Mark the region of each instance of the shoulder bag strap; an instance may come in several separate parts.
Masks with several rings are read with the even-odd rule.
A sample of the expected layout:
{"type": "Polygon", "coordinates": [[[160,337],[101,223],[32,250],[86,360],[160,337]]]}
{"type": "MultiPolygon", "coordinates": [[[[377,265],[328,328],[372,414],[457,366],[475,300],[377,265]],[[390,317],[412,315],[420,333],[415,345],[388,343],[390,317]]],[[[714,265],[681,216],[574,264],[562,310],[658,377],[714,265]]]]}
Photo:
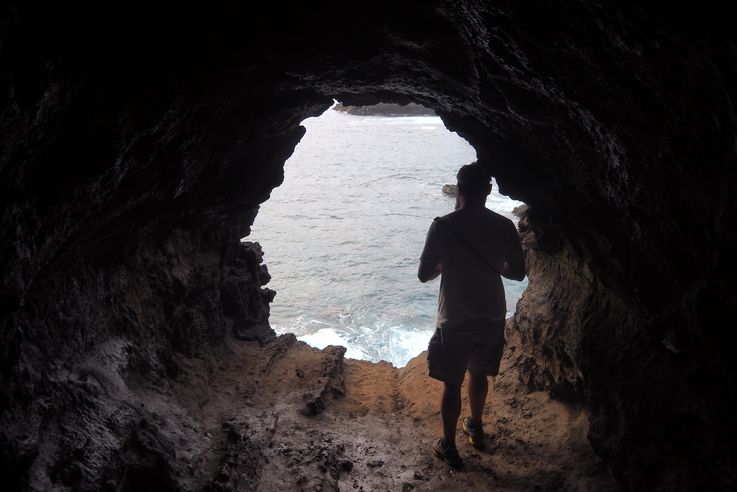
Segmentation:
{"type": "Polygon", "coordinates": [[[461,235],[446,221],[438,217],[434,218],[434,222],[441,224],[462,244],[468,249],[476,255],[478,259],[479,259],[497,274],[501,274],[500,273],[477,248],[473,245],[461,235]]]}

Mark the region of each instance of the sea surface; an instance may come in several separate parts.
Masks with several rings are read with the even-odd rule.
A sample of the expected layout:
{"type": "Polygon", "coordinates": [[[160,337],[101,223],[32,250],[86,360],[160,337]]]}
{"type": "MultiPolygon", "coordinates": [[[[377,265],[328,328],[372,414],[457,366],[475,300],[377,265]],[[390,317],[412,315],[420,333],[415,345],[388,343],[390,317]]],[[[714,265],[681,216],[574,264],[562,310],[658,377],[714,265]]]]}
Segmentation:
{"type": "MultiPolygon", "coordinates": [[[[271,306],[270,322],[277,334],[291,332],[312,346],[345,345],[348,358],[390,362],[400,368],[425,349],[434,329],[439,279],[422,285],[417,278],[417,268],[426,233],[433,218],[453,211],[455,199],[442,194],[442,185],[455,183],[457,168],[476,159],[475,151],[464,139],[448,131],[438,116],[390,117],[352,115],[328,109],[321,117],[305,119],[306,133],[285,165],[285,181],[261,207],[247,241],[260,241],[265,253],[264,260],[273,278],[268,286],[278,292],[271,306]]],[[[516,221],[511,212],[519,203],[497,193],[495,184],[486,206],[516,221]]],[[[504,280],[509,317],[527,283],[504,280]]]]}

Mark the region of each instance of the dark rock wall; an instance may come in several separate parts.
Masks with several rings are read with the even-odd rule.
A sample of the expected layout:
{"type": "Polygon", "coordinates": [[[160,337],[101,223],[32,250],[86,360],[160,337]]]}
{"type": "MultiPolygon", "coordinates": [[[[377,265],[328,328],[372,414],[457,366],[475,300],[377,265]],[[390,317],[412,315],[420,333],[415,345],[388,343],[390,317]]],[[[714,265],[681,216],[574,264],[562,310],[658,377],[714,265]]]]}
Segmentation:
{"type": "MultiPolygon", "coordinates": [[[[220,350],[227,330],[247,339],[268,337],[265,291],[255,249],[241,250],[237,238],[246,235],[258,206],[283,179],[282,165],[305,131],[297,123],[328,108],[333,97],[348,105],[417,102],[435,110],[451,128],[469,140],[506,193],[531,205],[529,217],[530,285],[515,320],[528,384],[583,399],[592,411],[591,442],[626,488],[719,488],[735,481],[735,334],[723,320],[734,319],[736,140],[734,107],[737,55],[729,10],[658,10],[620,2],[560,2],[542,5],[463,1],[303,5],[285,9],[254,6],[164,9],[81,5],[50,8],[3,7],[0,83],[2,90],[0,181],[3,226],[0,246],[2,457],[4,474],[41,488],[73,479],[54,474],[61,451],[74,448],[78,423],[61,427],[47,416],[63,414],[70,401],[98,408],[105,401],[79,373],[88,359],[119,338],[131,353],[118,365],[120,374],[137,374],[155,388],[176,375],[177,358],[220,350]]],[[[94,489],[107,472],[85,468],[83,483],[94,489]]],[[[131,417],[105,449],[113,453],[131,427],[131,417]]],[[[101,433],[90,432],[91,446],[102,446],[101,433]]]]}
{"type": "MultiPolygon", "coordinates": [[[[274,336],[268,324],[268,304],[274,293],[260,287],[270,279],[261,262],[262,254],[258,244],[237,244],[233,249],[222,250],[217,239],[183,230],[171,230],[148,239],[120,257],[87,257],[71,263],[43,279],[27,293],[23,307],[12,316],[3,338],[2,432],[0,436],[3,484],[11,489],[28,486],[43,491],[58,485],[93,490],[102,488],[134,490],[139,479],[149,487],[175,490],[173,477],[184,472],[169,469],[173,463],[184,466],[153,416],[177,413],[151,409],[150,393],[171,397],[171,383],[192,376],[186,370],[196,360],[200,372],[208,373],[216,362],[227,332],[255,337],[274,336]]],[[[200,439],[191,423],[183,426],[187,440],[200,439]]]]}

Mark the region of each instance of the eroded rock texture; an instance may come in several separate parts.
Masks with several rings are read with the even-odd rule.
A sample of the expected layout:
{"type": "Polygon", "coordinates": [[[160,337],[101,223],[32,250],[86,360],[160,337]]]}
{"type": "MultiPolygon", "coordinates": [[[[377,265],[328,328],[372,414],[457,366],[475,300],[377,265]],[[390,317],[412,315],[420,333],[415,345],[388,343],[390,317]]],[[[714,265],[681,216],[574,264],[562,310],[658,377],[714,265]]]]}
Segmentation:
{"type": "Polygon", "coordinates": [[[625,489],[723,489],[735,483],[735,331],[735,193],[737,177],[735,117],[737,54],[729,10],[661,10],[619,2],[567,2],[530,6],[502,2],[440,1],[303,5],[274,9],[250,6],[137,10],[94,5],[37,8],[3,6],[0,82],[2,88],[0,190],[2,197],[0,399],[2,480],[13,488],[135,488],[141,481],[162,480],[156,488],[179,487],[186,468],[178,442],[167,437],[154,416],[139,409],[140,391],[166,394],[183,365],[199,363],[206,372],[232,335],[247,340],[268,342],[266,274],[258,265],[258,249],[239,245],[258,207],[283,178],[282,165],[304,132],[298,122],[326,109],[334,97],[349,105],[417,102],[435,110],[449,126],[470,141],[505,193],[530,204],[526,231],[531,287],[521,302],[511,330],[519,340],[516,366],[527,384],[583,401],[591,410],[591,442],[625,489]]]}
{"type": "MultiPolygon", "coordinates": [[[[172,383],[192,374],[186,371],[193,363],[204,378],[225,350],[222,344],[227,334],[250,333],[256,338],[265,332],[274,337],[267,320],[272,291],[259,288],[269,278],[260,265],[260,249],[257,244],[237,244],[225,252],[215,240],[180,230],[172,230],[160,236],[150,237],[123,257],[88,257],[57,272],[27,295],[23,307],[11,319],[12,327],[4,335],[3,353],[2,481],[12,489],[24,486],[45,491],[57,486],[118,489],[122,482],[129,491],[145,483],[151,489],[176,489],[171,477],[183,472],[172,468],[185,467],[181,445],[161,430],[161,421],[179,413],[173,403],[166,401],[172,390],[172,383]]],[[[180,422],[188,441],[200,439],[186,418],[180,422]]]]}

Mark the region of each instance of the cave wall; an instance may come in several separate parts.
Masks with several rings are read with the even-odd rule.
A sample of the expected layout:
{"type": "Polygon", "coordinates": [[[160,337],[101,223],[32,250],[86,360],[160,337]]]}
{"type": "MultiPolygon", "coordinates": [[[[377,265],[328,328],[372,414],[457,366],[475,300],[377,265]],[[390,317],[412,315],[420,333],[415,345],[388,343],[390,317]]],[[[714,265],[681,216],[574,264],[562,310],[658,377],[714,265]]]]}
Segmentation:
{"type": "MultiPolygon", "coordinates": [[[[735,185],[737,181],[734,98],[737,55],[729,10],[659,10],[626,3],[561,2],[536,6],[467,1],[313,5],[281,9],[259,6],[162,9],[84,5],[42,8],[3,6],[0,84],[5,99],[0,117],[3,145],[0,167],[3,231],[0,246],[2,334],[1,392],[3,467],[23,485],[32,478],[56,483],[46,449],[66,449],[75,426],[43,436],[55,426],[41,416],[64,414],[65,398],[55,382],[84,372],[84,364],[109,340],[123,338],[137,357],[120,372],[143,374],[159,385],[178,358],[219,350],[237,318],[242,337],[267,337],[265,272],[253,263],[225,288],[238,251],[259,204],[283,178],[282,166],[305,131],[298,122],[327,108],[334,97],[347,105],[413,101],[430,107],[476,148],[480,160],[496,177],[502,191],[529,204],[527,239],[530,287],[520,303],[512,327],[521,342],[520,366],[531,387],[547,388],[583,401],[592,411],[591,442],[625,488],[688,488],[696,484],[717,487],[734,482],[736,425],[731,416],[735,399],[735,336],[721,320],[734,318],[735,185]]],[[[94,389],[83,387],[68,394],[95,407],[94,389]]],[[[103,471],[86,474],[83,483],[99,485],[103,471]]],[[[134,432],[133,418],[118,433],[134,432]]]]}
{"type": "Polygon", "coordinates": [[[177,478],[190,477],[188,457],[199,449],[183,448],[181,442],[202,443],[202,432],[172,396],[172,383],[189,381],[195,392],[223,354],[226,336],[263,341],[274,335],[268,324],[268,305],[274,292],[262,287],[269,279],[258,244],[231,242],[235,246],[223,252],[220,240],[187,230],[175,229],[157,234],[116,258],[87,257],[62,269],[28,293],[23,306],[10,321],[13,330],[5,333],[2,350],[3,361],[1,459],[0,478],[6,490],[22,489],[47,490],[57,487],[96,490],[178,490],[177,478]]]}

